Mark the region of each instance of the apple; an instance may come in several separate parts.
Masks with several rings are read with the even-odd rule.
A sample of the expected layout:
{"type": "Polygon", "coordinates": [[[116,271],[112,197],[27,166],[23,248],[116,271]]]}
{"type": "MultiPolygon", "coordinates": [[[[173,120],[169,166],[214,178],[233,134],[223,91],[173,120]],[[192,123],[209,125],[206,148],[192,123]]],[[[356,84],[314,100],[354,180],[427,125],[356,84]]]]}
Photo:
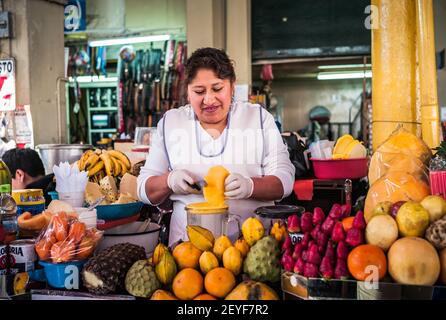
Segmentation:
{"type": "Polygon", "coordinates": [[[395,203],[391,206],[390,211],[390,215],[394,218],[396,218],[396,216],[398,212],[398,211],[403,204],[407,202],[405,201],[399,201],[395,203]]]}

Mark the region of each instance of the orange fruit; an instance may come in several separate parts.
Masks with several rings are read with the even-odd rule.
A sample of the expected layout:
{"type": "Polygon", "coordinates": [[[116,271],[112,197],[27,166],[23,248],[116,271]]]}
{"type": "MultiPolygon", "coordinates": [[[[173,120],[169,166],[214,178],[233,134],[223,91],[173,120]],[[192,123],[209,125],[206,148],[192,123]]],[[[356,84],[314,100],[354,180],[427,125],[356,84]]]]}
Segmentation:
{"type": "Polygon", "coordinates": [[[197,269],[199,266],[199,259],[202,253],[202,251],[195,247],[190,241],[181,243],[174,248],[172,254],[179,268],[180,269],[189,268],[193,268],[197,269]]]}
{"type": "Polygon", "coordinates": [[[354,216],[350,216],[352,217],[347,217],[342,220],[342,223],[344,231],[346,232],[352,228],[354,219],[354,216]]]}
{"type": "Polygon", "coordinates": [[[387,260],[383,250],[377,246],[369,244],[364,244],[366,245],[361,245],[353,249],[349,254],[347,259],[347,263],[348,269],[350,273],[354,278],[358,280],[363,281],[370,276],[373,271],[377,268],[378,274],[379,279],[381,279],[386,275],[387,271],[387,260]]]}
{"type": "Polygon", "coordinates": [[[202,294],[198,295],[195,299],[194,297],[194,300],[217,300],[216,298],[211,295],[207,294],[202,294]]]}
{"type": "Polygon", "coordinates": [[[229,270],[225,268],[219,267],[213,269],[206,274],[204,282],[205,288],[208,293],[218,298],[223,298],[229,294],[236,284],[236,280],[234,274],[229,270]]]}
{"type": "Polygon", "coordinates": [[[181,300],[190,300],[196,297],[202,292],[203,288],[203,279],[200,273],[196,270],[192,268],[185,268],[178,273],[173,280],[172,289],[175,296],[181,300]]]}

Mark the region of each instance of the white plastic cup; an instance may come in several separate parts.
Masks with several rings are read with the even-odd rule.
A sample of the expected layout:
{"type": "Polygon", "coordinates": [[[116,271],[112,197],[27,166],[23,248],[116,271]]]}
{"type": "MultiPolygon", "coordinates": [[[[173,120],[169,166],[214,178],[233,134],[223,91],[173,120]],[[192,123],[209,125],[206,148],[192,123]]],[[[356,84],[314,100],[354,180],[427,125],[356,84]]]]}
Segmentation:
{"type": "Polygon", "coordinates": [[[58,193],[59,197],[59,200],[61,200],[66,202],[70,204],[74,207],[82,207],[84,203],[85,197],[85,195],[83,191],[81,192],[62,193],[60,192],[58,193]]]}

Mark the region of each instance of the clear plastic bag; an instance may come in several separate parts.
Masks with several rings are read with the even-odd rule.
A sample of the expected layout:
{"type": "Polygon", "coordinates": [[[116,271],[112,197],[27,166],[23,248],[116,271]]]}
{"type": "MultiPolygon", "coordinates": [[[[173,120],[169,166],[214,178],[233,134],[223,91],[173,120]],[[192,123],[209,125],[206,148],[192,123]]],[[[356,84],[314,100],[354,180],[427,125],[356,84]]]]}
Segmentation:
{"type": "Polygon", "coordinates": [[[369,169],[369,184],[372,185],[387,173],[395,171],[401,172],[405,172],[428,183],[429,179],[429,173],[428,166],[432,153],[428,146],[422,140],[406,130],[402,127],[398,127],[384,143],[380,145],[371,158],[369,169]]]}
{"type": "Polygon", "coordinates": [[[63,212],[59,212],[51,217],[50,222],[46,228],[42,230],[37,239],[35,247],[37,254],[41,260],[54,263],[63,263],[71,261],[76,261],[88,259],[92,255],[100,240],[102,239],[103,233],[95,228],[86,228],[86,225],[77,218],[77,215],[73,215],[63,212]]]}
{"type": "Polygon", "coordinates": [[[410,174],[402,171],[392,171],[387,173],[382,177],[373,183],[369,190],[366,198],[364,211],[366,219],[370,216],[375,208],[379,203],[388,201],[393,204],[400,201],[413,201],[420,202],[422,199],[430,194],[429,184],[419,177],[410,174]]]}
{"type": "Polygon", "coordinates": [[[317,159],[323,160],[332,158],[332,154],[334,143],[333,141],[323,140],[319,140],[321,141],[313,142],[309,147],[310,152],[312,158],[317,159]]]}
{"type": "Polygon", "coordinates": [[[429,170],[427,164],[423,163],[420,159],[413,156],[402,153],[387,153],[376,151],[373,155],[370,161],[368,177],[370,186],[372,185],[383,176],[390,172],[405,172],[427,183],[429,182],[429,170]]]}

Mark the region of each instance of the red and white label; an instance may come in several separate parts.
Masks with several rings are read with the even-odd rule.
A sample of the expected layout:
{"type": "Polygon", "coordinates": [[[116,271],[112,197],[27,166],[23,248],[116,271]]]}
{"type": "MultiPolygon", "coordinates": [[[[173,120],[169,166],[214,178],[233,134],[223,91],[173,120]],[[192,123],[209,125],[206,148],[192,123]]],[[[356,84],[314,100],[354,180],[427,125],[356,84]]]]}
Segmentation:
{"type": "Polygon", "coordinates": [[[16,106],[16,95],[15,72],[15,59],[0,59],[0,111],[11,111],[15,110],[16,106]]]}

